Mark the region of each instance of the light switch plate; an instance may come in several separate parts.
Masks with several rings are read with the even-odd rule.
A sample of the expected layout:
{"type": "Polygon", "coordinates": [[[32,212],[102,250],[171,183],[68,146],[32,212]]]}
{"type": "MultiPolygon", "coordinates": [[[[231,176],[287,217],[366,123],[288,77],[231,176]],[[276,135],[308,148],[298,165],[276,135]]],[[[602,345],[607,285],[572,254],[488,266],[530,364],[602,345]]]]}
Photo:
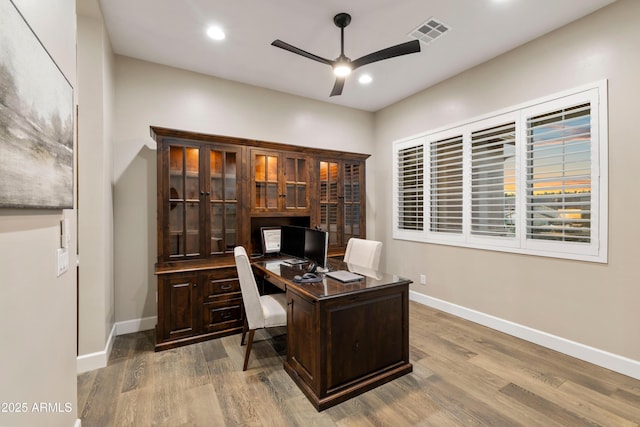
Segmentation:
{"type": "Polygon", "coordinates": [[[59,277],[69,269],[69,252],[67,248],[57,248],[57,276],[59,277]]]}

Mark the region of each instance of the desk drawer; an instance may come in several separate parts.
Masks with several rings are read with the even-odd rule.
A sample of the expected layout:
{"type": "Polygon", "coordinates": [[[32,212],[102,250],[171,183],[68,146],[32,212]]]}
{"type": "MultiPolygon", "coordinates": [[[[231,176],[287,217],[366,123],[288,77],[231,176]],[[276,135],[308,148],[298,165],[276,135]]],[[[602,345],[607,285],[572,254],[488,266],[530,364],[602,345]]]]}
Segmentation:
{"type": "Polygon", "coordinates": [[[237,276],[237,272],[235,268],[222,268],[220,269],[211,270],[201,274],[201,282],[203,287],[202,294],[203,303],[213,302],[217,300],[234,298],[240,295],[240,284],[237,276]],[[229,295],[229,294],[237,293],[237,295],[229,295]]]}
{"type": "Polygon", "coordinates": [[[236,327],[241,327],[243,323],[242,298],[235,298],[233,299],[210,303],[205,303],[203,306],[203,327],[206,332],[213,332],[236,327]]]}

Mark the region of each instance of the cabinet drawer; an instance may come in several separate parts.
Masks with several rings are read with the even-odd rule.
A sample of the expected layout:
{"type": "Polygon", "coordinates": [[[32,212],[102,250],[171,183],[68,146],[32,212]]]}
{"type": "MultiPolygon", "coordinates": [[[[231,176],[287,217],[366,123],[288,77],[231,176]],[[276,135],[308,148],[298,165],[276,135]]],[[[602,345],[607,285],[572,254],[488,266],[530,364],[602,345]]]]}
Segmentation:
{"type": "Polygon", "coordinates": [[[204,331],[211,332],[242,326],[243,322],[242,298],[234,298],[234,299],[211,303],[207,303],[203,305],[203,321],[204,331]]]}
{"type": "Polygon", "coordinates": [[[229,267],[210,270],[201,273],[202,293],[202,299],[203,303],[213,302],[222,299],[229,299],[239,297],[240,287],[236,267],[229,267]],[[238,295],[230,295],[234,293],[238,295]]]}
{"type": "Polygon", "coordinates": [[[213,300],[218,299],[218,296],[233,293],[240,293],[240,286],[238,278],[230,279],[225,279],[213,280],[209,278],[209,279],[204,282],[203,297],[203,302],[206,303],[213,300]]]}

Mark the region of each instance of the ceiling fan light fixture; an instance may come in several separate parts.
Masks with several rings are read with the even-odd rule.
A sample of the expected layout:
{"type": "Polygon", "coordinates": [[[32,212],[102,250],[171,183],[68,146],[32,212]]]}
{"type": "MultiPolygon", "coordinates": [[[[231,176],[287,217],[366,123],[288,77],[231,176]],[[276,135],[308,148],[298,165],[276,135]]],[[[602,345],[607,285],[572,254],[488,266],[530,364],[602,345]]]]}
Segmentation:
{"type": "Polygon", "coordinates": [[[339,63],[334,66],[334,74],[338,77],[345,77],[349,75],[351,73],[352,69],[350,64],[346,63],[339,63]]]}

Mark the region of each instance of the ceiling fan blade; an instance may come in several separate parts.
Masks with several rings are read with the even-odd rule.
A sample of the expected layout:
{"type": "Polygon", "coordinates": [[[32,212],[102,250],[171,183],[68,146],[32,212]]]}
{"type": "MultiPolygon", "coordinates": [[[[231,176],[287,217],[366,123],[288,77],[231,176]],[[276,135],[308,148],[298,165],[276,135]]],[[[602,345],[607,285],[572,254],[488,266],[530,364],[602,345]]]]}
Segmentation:
{"type": "Polygon", "coordinates": [[[337,77],[333,88],[330,95],[331,97],[334,96],[341,95],[344,85],[345,81],[345,77],[339,77],[338,79],[337,77]]]}
{"type": "Polygon", "coordinates": [[[272,42],[271,45],[275,46],[288,51],[322,63],[333,66],[334,61],[320,57],[291,45],[278,39],[272,42]]]}
{"type": "Polygon", "coordinates": [[[417,40],[413,40],[371,53],[355,60],[351,62],[352,68],[353,70],[364,65],[375,62],[395,57],[408,54],[420,52],[420,42],[417,40]]]}

